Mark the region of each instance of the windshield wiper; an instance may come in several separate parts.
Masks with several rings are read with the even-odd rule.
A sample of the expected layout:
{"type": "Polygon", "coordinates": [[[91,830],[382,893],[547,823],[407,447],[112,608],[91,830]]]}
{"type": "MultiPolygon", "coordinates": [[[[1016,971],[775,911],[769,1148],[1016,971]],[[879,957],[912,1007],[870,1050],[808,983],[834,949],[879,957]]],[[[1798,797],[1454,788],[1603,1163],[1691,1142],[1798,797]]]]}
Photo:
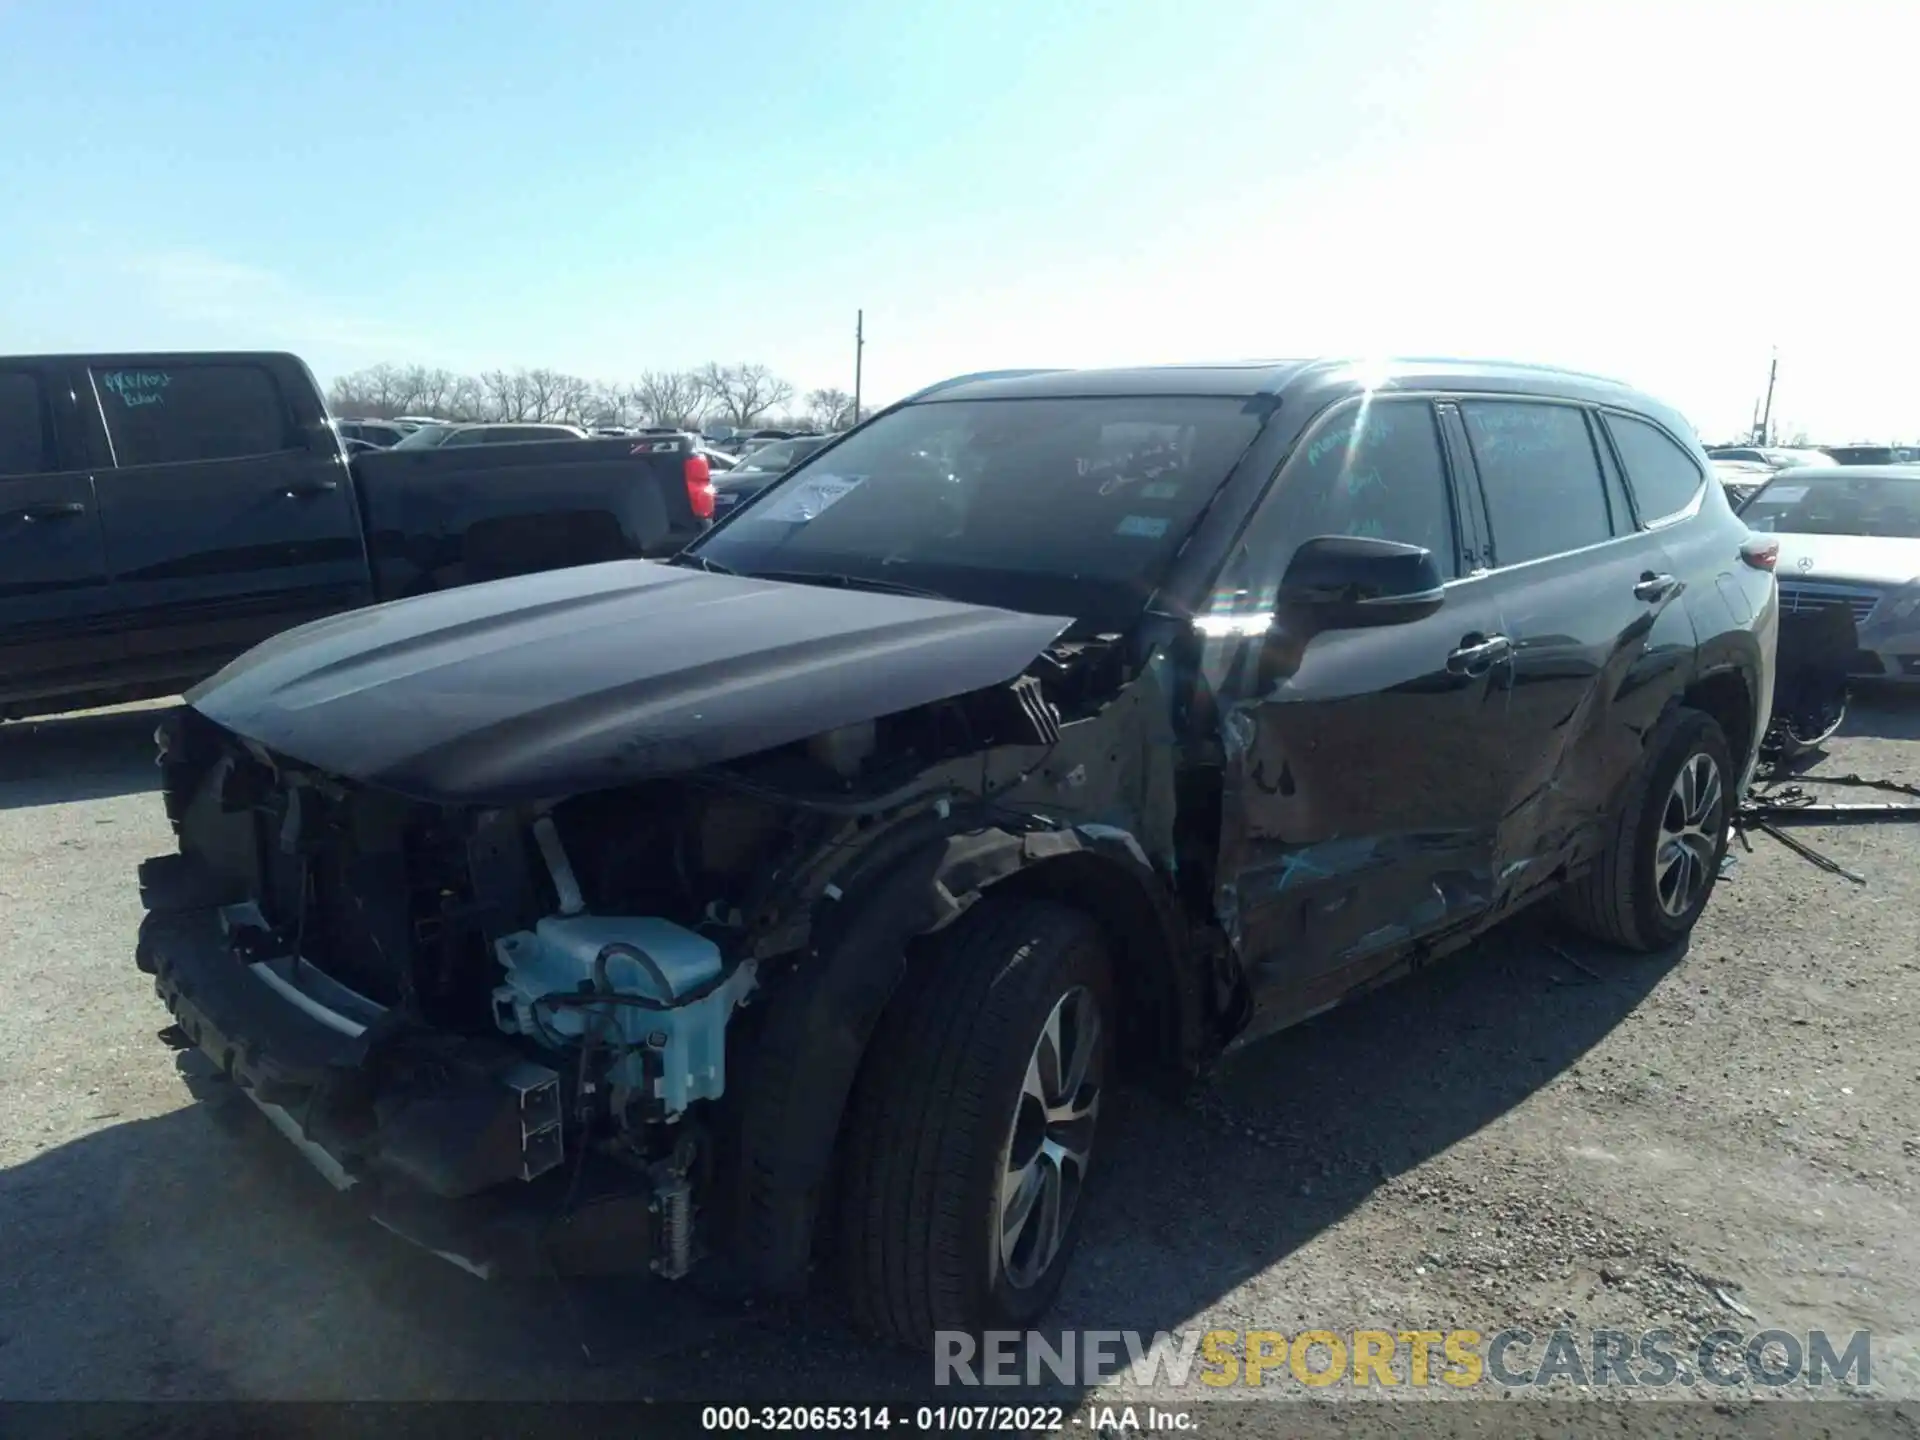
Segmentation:
{"type": "Polygon", "coordinates": [[[740,573],[724,564],[700,554],[683,552],[670,557],[665,563],[695,567],[709,573],[732,576],[736,576],[740,573]]]}
{"type": "Polygon", "coordinates": [[[936,591],[880,579],[844,573],[776,570],[756,570],[751,577],[805,584],[818,584],[943,601],[951,601],[951,597],[936,591]]]}

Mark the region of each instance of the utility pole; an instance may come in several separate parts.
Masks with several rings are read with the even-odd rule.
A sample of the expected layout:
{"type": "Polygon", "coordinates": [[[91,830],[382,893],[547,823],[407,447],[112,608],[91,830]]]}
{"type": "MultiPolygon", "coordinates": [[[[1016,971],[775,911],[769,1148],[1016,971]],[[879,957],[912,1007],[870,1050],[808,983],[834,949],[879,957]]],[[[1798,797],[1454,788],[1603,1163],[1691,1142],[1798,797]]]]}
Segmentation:
{"type": "Polygon", "coordinates": [[[857,425],[861,417],[862,372],[862,355],[864,343],[863,328],[864,311],[860,308],[857,312],[856,325],[856,357],[852,423],[857,425]]]}
{"type": "Polygon", "coordinates": [[[1768,445],[1772,444],[1771,423],[1771,410],[1777,372],[1777,350],[1770,363],[1769,378],[1761,424],[1761,444],[1768,445]]]}

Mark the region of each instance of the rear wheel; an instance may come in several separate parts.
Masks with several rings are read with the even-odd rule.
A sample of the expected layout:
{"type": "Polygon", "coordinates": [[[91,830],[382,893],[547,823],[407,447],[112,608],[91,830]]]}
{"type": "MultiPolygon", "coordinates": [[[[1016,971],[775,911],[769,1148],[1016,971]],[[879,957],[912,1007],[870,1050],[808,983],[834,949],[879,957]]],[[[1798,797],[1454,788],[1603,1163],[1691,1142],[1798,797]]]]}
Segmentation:
{"type": "Polygon", "coordinates": [[[1567,887],[1562,908],[1577,927],[1610,943],[1641,952],[1663,949],[1687,937],[1710,898],[1725,854],[1734,797],[1735,776],[1729,748],[1718,722],[1702,712],[1683,707],[1669,714],[1649,740],[1640,771],[1611,822],[1607,846],[1588,872],[1567,887]]]}
{"type": "Polygon", "coordinates": [[[1108,1073],[1114,1021],[1112,981],[1101,933],[1087,916],[1049,901],[984,900],[915,967],[885,1014],[863,1068],[849,1116],[838,1251],[856,1316],[866,1327],[909,1344],[931,1346],[935,1331],[1019,1328],[1046,1310],[1059,1288],[1073,1247],[1108,1073]]]}

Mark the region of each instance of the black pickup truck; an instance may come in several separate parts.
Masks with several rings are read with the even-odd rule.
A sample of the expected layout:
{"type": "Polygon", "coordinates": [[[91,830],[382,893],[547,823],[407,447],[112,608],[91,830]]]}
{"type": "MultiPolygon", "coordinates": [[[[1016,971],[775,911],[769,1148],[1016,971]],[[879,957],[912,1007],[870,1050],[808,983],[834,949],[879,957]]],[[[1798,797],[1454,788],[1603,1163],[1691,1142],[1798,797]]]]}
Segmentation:
{"type": "Polygon", "coordinates": [[[671,554],[709,527],[714,503],[707,462],[694,437],[653,435],[347,456],[310,370],[295,356],[274,352],[0,357],[0,719],[169,694],[204,677],[269,635],[328,613],[495,578],[600,561],[671,554]]]}

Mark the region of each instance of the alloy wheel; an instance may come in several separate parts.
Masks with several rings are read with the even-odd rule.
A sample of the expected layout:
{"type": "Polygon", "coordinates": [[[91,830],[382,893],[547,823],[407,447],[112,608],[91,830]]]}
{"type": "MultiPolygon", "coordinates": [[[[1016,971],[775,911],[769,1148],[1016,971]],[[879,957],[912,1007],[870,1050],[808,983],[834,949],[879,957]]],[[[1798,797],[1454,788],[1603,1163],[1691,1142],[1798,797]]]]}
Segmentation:
{"type": "Polygon", "coordinates": [[[1075,986],[1062,995],[1051,1010],[1032,1051],[1012,1118],[996,1222],[1003,1270],[1010,1285],[1022,1290],[1040,1281],[1058,1255],[1087,1173],[1104,1078],[1101,1019],[1096,998],[1086,986],[1075,986]]]}
{"type": "Polygon", "coordinates": [[[1675,778],[1660,819],[1653,864],[1657,898],[1664,913],[1679,919],[1691,912],[1710,881],[1724,830],[1725,792],[1719,767],[1710,754],[1698,751],[1686,760],[1675,778]]]}

